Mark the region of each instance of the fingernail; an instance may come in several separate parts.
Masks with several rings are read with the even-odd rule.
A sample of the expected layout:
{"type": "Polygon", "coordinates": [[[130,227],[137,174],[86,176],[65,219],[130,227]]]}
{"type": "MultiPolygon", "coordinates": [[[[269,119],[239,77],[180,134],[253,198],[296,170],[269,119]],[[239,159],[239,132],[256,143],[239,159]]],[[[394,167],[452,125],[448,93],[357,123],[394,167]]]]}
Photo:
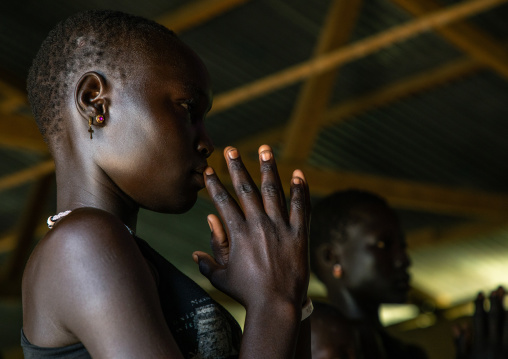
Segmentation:
{"type": "Polygon", "coordinates": [[[297,169],[293,171],[293,177],[298,177],[302,179],[306,178],[305,177],[304,174],[301,170],[297,169]]]}
{"type": "Polygon", "coordinates": [[[238,158],[238,151],[234,148],[229,151],[228,152],[228,156],[230,159],[234,159],[238,158]]]}
{"type": "Polygon", "coordinates": [[[297,185],[301,184],[301,179],[297,177],[294,177],[292,180],[293,184],[297,185]]]}
{"type": "Polygon", "coordinates": [[[271,151],[271,147],[267,145],[263,145],[258,148],[258,153],[260,154],[265,151],[271,151]]]}
{"type": "Polygon", "coordinates": [[[213,228],[212,224],[208,218],[207,221],[211,232],[213,232],[213,228]]]}
{"type": "Polygon", "coordinates": [[[272,158],[272,154],[271,151],[265,150],[267,151],[263,151],[260,155],[261,155],[261,159],[264,161],[268,161],[272,158]]]}
{"type": "Polygon", "coordinates": [[[211,175],[215,172],[214,171],[212,167],[207,167],[205,170],[205,174],[207,175],[211,175]]]}
{"type": "Polygon", "coordinates": [[[195,254],[193,254],[193,259],[195,263],[199,263],[199,257],[195,254]]]}

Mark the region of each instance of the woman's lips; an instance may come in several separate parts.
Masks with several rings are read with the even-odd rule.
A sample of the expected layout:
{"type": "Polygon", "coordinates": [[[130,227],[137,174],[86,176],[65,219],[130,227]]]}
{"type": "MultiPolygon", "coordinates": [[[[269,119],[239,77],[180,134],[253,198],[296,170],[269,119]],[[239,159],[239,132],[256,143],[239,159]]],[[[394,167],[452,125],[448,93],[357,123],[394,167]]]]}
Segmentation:
{"type": "Polygon", "coordinates": [[[199,168],[199,169],[193,171],[193,176],[195,179],[195,180],[201,189],[205,187],[204,177],[203,172],[206,167],[202,168],[204,169],[199,168]]]}

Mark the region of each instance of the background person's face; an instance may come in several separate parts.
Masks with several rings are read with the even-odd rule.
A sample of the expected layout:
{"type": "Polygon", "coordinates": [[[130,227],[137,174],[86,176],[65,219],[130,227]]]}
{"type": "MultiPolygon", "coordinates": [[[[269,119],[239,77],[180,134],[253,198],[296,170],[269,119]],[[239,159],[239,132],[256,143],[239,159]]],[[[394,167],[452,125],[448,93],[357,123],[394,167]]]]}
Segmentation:
{"type": "Polygon", "coordinates": [[[376,304],[385,303],[400,303],[405,301],[409,287],[409,277],[407,270],[410,263],[406,250],[406,244],[397,217],[391,209],[383,206],[370,204],[359,206],[352,210],[356,220],[346,226],[345,233],[347,238],[342,245],[342,254],[341,258],[343,270],[343,283],[357,300],[372,302],[376,304]]]}

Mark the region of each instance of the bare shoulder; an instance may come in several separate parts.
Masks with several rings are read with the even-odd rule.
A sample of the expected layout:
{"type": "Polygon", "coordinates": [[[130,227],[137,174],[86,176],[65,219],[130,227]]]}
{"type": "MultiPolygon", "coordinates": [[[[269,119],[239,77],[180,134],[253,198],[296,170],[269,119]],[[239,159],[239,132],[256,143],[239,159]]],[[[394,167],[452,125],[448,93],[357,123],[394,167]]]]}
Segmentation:
{"type": "Polygon", "coordinates": [[[346,317],[334,306],[323,302],[314,302],[314,310],[311,316],[311,336],[312,358],[349,358],[354,351],[354,332],[353,327],[346,317]]]}
{"type": "MultiPolygon", "coordinates": [[[[94,208],[79,208],[59,220],[49,232],[41,243],[43,247],[47,247],[52,251],[59,248],[67,251],[71,249],[75,246],[82,246],[90,248],[92,250],[99,246],[106,246],[116,243],[127,242],[127,238],[131,237],[125,225],[115,216],[105,211],[94,208]]],[[[73,253],[66,253],[70,255],[73,253]]]]}
{"type": "Polygon", "coordinates": [[[108,213],[97,209],[83,208],[74,211],[60,220],[35,249],[26,267],[23,279],[23,292],[24,330],[27,337],[33,344],[41,346],[61,346],[82,342],[92,354],[103,354],[113,351],[119,355],[123,353],[129,357],[138,353],[149,343],[161,350],[158,340],[167,339],[170,334],[163,317],[154,280],[147,265],[132,236],[120,220],[108,213]]]}
{"type": "MultiPolygon", "coordinates": [[[[122,260],[140,259],[140,254],[131,235],[119,219],[107,212],[92,208],[81,208],[60,219],[35,248],[25,268],[23,283],[24,291],[38,290],[46,288],[46,281],[61,284],[72,285],[77,280],[84,285],[88,283],[83,281],[81,277],[102,268],[110,270],[121,269],[122,260]]],[[[59,284],[55,290],[63,287],[59,284]]]]}
{"type": "Polygon", "coordinates": [[[314,310],[311,316],[311,321],[313,330],[319,328],[323,327],[333,331],[343,333],[341,332],[345,331],[349,332],[351,328],[351,324],[349,320],[341,313],[339,309],[332,305],[324,302],[315,301],[313,302],[314,310]]]}

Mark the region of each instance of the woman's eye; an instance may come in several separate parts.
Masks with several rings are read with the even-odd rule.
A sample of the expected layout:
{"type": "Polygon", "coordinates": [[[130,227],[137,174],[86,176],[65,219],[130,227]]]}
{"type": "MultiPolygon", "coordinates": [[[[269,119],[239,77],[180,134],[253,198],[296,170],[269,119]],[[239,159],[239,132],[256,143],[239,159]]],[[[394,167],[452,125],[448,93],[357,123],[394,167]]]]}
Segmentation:
{"type": "Polygon", "coordinates": [[[192,99],[188,99],[190,100],[185,100],[181,102],[181,106],[185,108],[187,111],[191,112],[194,108],[194,100],[192,99]]]}

